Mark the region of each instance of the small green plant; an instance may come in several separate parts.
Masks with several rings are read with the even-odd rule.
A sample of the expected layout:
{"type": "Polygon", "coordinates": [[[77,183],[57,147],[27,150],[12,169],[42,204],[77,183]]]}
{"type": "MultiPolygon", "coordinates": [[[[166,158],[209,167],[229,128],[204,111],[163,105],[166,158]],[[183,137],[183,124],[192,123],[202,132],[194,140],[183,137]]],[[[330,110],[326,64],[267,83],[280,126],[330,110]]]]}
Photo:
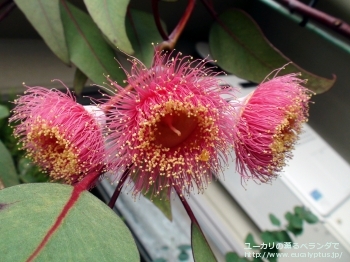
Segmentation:
{"type": "Polygon", "coordinates": [[[1,157],[0,162],[1,166],[0,171],[0,189],[22,183],[47,182],[48,178],[31,160],[25,157],[25,152],[19,148],[21,147],[18,139],[13,136],[13,127],[9,125],[8,118],[9,120],[11,104],[0,104],[0,153],[1,157]]]}
{"type": "Polygon", "coordinates": [[[274,226],[279,227],[279,229],[271,231],[267,230],[260,233],[260,239],[264,242],[258,245],[251,233],[248,234],[245,240],[245,243],[248,249],[254,251],[254,258],[252,255],[252,261],[246,257],[240,257],[236,252],[230,252],[226,254],[226,262],[260,262],[265,261],[260,257],[265,257],[268,261],[272,262],[276,262],[278,258],[277,254],[281,248],[287,243],[291,246],[293,245],[293,241],[291,235],[297,236],[302,234],[303,230],[303,223],[304,221],[310,224],[318,223],[318,218],[311,212],[304,207],[297,206],[294,208],[294,212],[285,212],[285,219],[287,220],[287,224],[284,226],[281,225],[281,221],[273,214],[269,214],[269,218],[271,222],[274,226]],[[262,252],[269,253],[269,257],[263,255],[262,252]]]}

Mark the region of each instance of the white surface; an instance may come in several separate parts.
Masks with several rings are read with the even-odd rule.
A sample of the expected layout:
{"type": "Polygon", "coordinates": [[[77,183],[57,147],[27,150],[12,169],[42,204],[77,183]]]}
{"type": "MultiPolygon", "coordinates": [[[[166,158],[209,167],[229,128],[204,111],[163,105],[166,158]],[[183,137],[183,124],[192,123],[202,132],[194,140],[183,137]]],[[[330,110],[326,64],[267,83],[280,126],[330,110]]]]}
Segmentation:
{"type": "MultiPolygon", "coordinates": [[[[350,167],[310,126],[305,125],[303,129],[304,130],[299,143],[294,151],[294,157],[284,169],[284,173],[282,176],[283,181],[292,188],[292,189],[303,201],[308,203],[314,207],[323,217],[329,216],[332,212],[348,198],[350,194],[350,167]]],[[[348,215],[350,216],[350,211],[348,215]]]]}
{"type": "MultiPolygon", "coordinates": [[[[273,213],[282,220],[285,212],[293,210],[294,206],[303,205],[309,208],[323,221],[316,226],[306,226],[306,231],[299,239],[308,243],[313,242],[336,242],[341,243],[343,255],[341,261],[350,261],[350,225],[349,221],[350,213],[350,166],[313,130],[306,124],[303,135],[302,133],[301,139],[294,152],[294,157],[288,164],[283,175],[270,185],[263,184],[259,185],[253,181],[249,181],[242,186],[240,177],[235,171],[235,165],[233,161],[229,168],[225,173],[225,180],[221,183],[245,210],[258,227],[263,230],[270,229],[275,229],[271,224],[268,218],[269,213],[273,213]],[[317,189],[322,196],[317,200],[311,193],[317,189]]],[[[241,80],[231,76],[223,78],[232,85],[236,87],[241,80]]],[[[241,95],[243,96],[250,92],[251,90],[242,89],[241,95]]]]}

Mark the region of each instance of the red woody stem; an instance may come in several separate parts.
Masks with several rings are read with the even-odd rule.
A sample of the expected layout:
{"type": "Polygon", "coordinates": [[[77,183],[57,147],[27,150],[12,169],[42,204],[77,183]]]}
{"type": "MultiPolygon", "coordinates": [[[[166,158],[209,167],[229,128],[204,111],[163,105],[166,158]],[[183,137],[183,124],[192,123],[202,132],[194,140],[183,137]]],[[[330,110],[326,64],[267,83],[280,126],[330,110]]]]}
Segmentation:
{"type": "Polygon", "coordinates": [[[130,168],[127,168],[122,175],[114,192],[109,202],[108,206],[109,206],[112,210],[120,194],[121,190],[124,185],[125,181],[128,176],[128,175],[130,172],[130,168]]]}
{"type": "Polygon", "coordinates": [[[153,8],[154,12],[155,21],[158,29],[164,41],[155,47],[157,51],[166,50],[173,50],[183,30],[186,25],[195,5],[195,0],[188,0],[188,4],[183,14],[183,15],[177,25],[169,36],[167,36],[163,29],[161,25],[160,19],[158,11],[158,0],[153,0],[152,3],[153,8]]]}
{"type": "Polygon", "coordinates": [[[346,23],[340,19],[329,15],[328,14],[311,7],[303,3],[296,0],[274,0],[289,9],[292,12],[294,12],[302,15],[320,23],[349,38],[350,38],[350,25],[346,23]]]}

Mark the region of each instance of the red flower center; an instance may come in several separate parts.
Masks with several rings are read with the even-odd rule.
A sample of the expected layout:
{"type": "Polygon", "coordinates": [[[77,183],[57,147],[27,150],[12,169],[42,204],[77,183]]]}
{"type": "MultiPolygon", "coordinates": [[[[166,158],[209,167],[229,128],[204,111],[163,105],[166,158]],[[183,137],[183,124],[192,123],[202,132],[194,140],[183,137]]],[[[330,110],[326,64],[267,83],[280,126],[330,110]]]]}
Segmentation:
{"type": "Polygon", "coordinates": [[[175,114],[170,113],[165,115],[156,125],[155,138],[155,143],[160,144],[165,147],[170,148],[175,147],[179,145],[183,142],[187,140],[195,130],[198,122],[196,117],[189,116],[184,112],[180,112],[175,114]]]}

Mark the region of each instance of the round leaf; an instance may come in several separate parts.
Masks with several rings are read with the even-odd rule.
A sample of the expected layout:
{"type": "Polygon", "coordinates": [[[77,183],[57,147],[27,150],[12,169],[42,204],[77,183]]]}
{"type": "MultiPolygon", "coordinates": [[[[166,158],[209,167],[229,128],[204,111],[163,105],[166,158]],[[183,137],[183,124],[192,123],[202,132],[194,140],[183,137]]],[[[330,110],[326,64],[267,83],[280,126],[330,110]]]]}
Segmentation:
{"type": "Polygon", "coordinates": [[[309,211],[305,211],[304,215],[304,219],[307,223],[312,224],[317,223],[318,221],[318,217],[313,214],[313,213],[309,211]]]}
{"type": "Polygon", "coordinates": [[[276,226],[280,226],[281,224],[280,220],[274,215],[273,214],[269,214],[269,217],[272,224],[276,226]]]}
{"type": "MultiPolygon", "coordinates": [[[[240,77],[258,83],[262,82],[268,74],[274,70],[282,67],[291,61],[272,45],[265,37],[256,23],[243,11],[231,9],[225,12],[220,16],[218,21],[212,26],[209,38],[211,53],[214,58],[218,60],[217,62],[223,69],[240,77]]],[[[306,86],[318,94],[326,91],[331,88],[335,81],[335,76],[331,79],[327,79],[313,74],[305,70],[294,64],[290,64],[283,71],[284,74],[293,72],[297,73],[301,72],[304,79],[308,79],[306,86]]]]}
{"type": "MultiPolygon", "coordinates": [[[[83,192],[68,213],[34,261],[139,261],[139,254],[133,239],[128,229],[119,217],[103,203],[88,192],[83,192]]],[[[65,185],[49,183],[42,183],[38,184],[24,184],[0,190],[0,219],[1,223],[0,232],[1,237],[0,246],[1,261],[26,261],[38,246],[56,220],[71,195],[73,187],[65,185]]]]}

